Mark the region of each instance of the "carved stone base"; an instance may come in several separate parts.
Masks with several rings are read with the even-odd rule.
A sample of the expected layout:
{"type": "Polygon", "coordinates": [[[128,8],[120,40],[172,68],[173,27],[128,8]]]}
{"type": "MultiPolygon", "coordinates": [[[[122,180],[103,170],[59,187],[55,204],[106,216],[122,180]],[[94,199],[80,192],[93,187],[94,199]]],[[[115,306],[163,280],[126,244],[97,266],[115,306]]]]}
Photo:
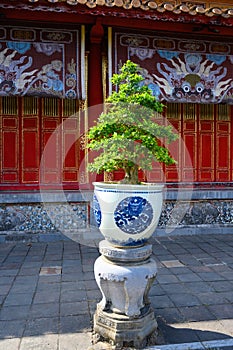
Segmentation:
{"type": "Polygon", "coordinates": [[[100,250],[101,256],[96,260],[94,268],[95,276],[96,281],[102,293],[102,299],[98,305],[94,318],[94,331],[105,340],[113,343],[116,349],[120,349],[124,346],[132,346],[139,348],[145,346],[148,337],[157,330],[157,323],[155,319],[153,310],[151,309],[148,294],[151,286],[157,274],[157,267],[156,263],[151,257],[152,247],[148,244],[135,248],[123,248],[115,247],[106,241],[100,242],[100,250]]]}
{"type": "Polygon", "coordinates": [[[143,314],[139,317],[135,319],[126,316],[113,313],[109,313],[104,311],[98,306],[94,316],[94,331],[99,334],[102,339],[115,345],[115,349],[123,349],[121,347],[132,346],[138,349],[143,349],[146,345],[147,339],[151,334],[157,330],[157,322],[155,318],[153,310],[150,308],[143,314]]]}

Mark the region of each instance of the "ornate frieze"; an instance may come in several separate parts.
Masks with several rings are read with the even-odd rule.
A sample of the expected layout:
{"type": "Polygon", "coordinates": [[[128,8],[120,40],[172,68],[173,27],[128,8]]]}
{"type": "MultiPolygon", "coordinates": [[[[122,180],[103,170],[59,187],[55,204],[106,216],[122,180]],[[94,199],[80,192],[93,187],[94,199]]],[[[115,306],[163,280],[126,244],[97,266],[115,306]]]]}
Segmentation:
{"type": "Polygon", "coordinates": [[[115,71],[118,70],[120,63],[130,59],[136,63],[141,67],[145,80],[145,84],[149,86],[154,94],[158,99],[167,101],[171,103],[181,103],[218,104],[220,103],[233,104],[233,74],[232,70],[233,54],[233,45],[231,42],[200,40],[195,39],[191,40],[180,38],[153,35],[139,34],[132,31],[131,33],[115,32],[114,39],[114,48],[116,57],[115,64],[115,71]]]}
{"type": "Polygon", "coordinates": [[[22,96],[28,95],[45,96],[64,97],[72,99],[77,99],[81,97],[80,90],[80,37],[79,30],[75,31],[67,31],[51,29],[46,29],[19,27],[6,27],[0,27],[0,67],[1,71],[0,84],[0,95],[3,96],[15,95],[22,96]]]}

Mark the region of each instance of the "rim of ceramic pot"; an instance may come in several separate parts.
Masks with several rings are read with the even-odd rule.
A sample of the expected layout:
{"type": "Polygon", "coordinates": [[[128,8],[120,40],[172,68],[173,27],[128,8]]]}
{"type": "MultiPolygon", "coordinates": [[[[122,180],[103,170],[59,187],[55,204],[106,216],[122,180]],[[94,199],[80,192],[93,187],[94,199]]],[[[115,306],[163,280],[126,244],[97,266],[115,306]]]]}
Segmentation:
{"type": "Polygon", "coordinates": [[[152,183],[146,183],[146,182],[139,184],[124,184],[111,182],[107,182],[101,181],[103,182],[93,182],[93,184],[95,187],[104,188],[123,190],[129,190],[134,191],[135,189],[143,191],[154,190],[159,191],[159,192],[163,190],[165,186],[164,184],[152,183]]]}

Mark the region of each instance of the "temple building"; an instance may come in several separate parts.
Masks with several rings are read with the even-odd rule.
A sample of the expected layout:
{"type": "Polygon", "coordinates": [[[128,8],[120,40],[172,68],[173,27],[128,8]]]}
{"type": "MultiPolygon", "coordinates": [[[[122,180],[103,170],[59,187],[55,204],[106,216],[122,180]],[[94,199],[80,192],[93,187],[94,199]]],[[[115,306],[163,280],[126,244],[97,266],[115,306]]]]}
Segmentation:
{"type": "MultiPolygon", "coordinates": [[[[106,97],[114,90],[110,79],[128,59],[138,64],[145,78],[144,83],[150,87],[153,93],[165,106],[163,115],[157,115],[158,123],[171,124],[181,137],[170,146],[171,153],[177,161],[176,165],[166,167],[156,164],[151,172],[141,174],[141,178],[150,182],[166,182],[166,187],[164,207],[157,232],[162,235],[165,231],[176,233],[231,233],[233,226],[233,0],[216,1],[144,0],[2,0],[0,4],[0,232],[0,242],[21,238],[26,241],[37,240],[60,239],[62,233],[83,231],[95,225],[91,211],[92,181],[104,179],[100,175],[96,176],[87,172],[88,154],[85,148],[85,133],[98,117],[106,97]]],[[[109,179],[118,180],[123,176],[121,172],[106,175],[109,179]]]]}

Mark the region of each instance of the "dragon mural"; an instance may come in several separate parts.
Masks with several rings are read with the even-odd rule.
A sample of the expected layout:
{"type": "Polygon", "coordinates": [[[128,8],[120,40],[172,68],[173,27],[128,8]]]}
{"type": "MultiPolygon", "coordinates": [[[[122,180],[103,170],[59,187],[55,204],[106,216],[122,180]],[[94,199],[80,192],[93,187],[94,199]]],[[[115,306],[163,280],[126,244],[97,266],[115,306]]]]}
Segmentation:
{"type": "Polygon", "coordinates": [[[154,36],[150,34],[135,35],[133,32],[128,34],[119,32],[115,32],[116,63],[128,59],[130,59],[139,65],[145,78],[145,83],[150,87],[154,94],[158,99],[170,102],[193,103],[224,103],[233,104],[233,44],[231,43],[208,41],[194,39],[191,41],[186,39],[171,37],[154,36]]]}
{"type": "Polygon", "coordinates": [[[17,53],[17,49],[13,51],[7,48],[0,52],[0,96],[9,95],[25,95],[33,91],[36,87],[38,91],[50,91],[52,95],[57,93],[55,92],[63,91],[63,82],[59,79],[59,75],[55,73],[61,71],[62,66],[62,62],[58,60],[54,60],[49,64],[42,66],[41,69],[35,69],[27,70],[32,67],[33,58],[29,56],[22,56],[18,59],[14,59],[17,53]]]}
{"type": "MultiPolygon", "coordinates": [[[[15,95],[22,96],[26,95],[49,96],[73,98],[77,98],[78,93],[77,56],[77,51],[75,43],[68,37],[67,42],[64,43],[64,36],[61,36],[61,42],[54,42],[26,41],[0,40],[0,96],[6,96],[15,95]]],[[[49,36],[50,32],[44,32],[40,35],[46,33],[48,40],[52,41],[49,36]]],[[[36,34],[36,29],[30,30],[26,33],[32,32],[36,34]]],[[[71,36],[75,33],[67,33],[71,36]]],[[[21,34],[24,31],[20,30],[21,34]]]]}
{"type": "MultiPolygon", "coordinates": [[[[207,55],[203,58],[204,55],[193,53],[189,53],[182,55],[174,51],[172,57],[168,59],[170,64],[163,62],[157,63],[157,70],[159,74],[152,74],[153,79],[150,83],[150,86],[157,96],[160,92],[162,98],[170,102],[176,102],[209,103],[221,103],[226,97],[228,92],[233,89],[233,78],[226,78],[228,71],[222,64],[226,59],[226,57],[218,55],[207,55]]],[[[162,57],[165,58],[164,51],[162,57]]]]}

